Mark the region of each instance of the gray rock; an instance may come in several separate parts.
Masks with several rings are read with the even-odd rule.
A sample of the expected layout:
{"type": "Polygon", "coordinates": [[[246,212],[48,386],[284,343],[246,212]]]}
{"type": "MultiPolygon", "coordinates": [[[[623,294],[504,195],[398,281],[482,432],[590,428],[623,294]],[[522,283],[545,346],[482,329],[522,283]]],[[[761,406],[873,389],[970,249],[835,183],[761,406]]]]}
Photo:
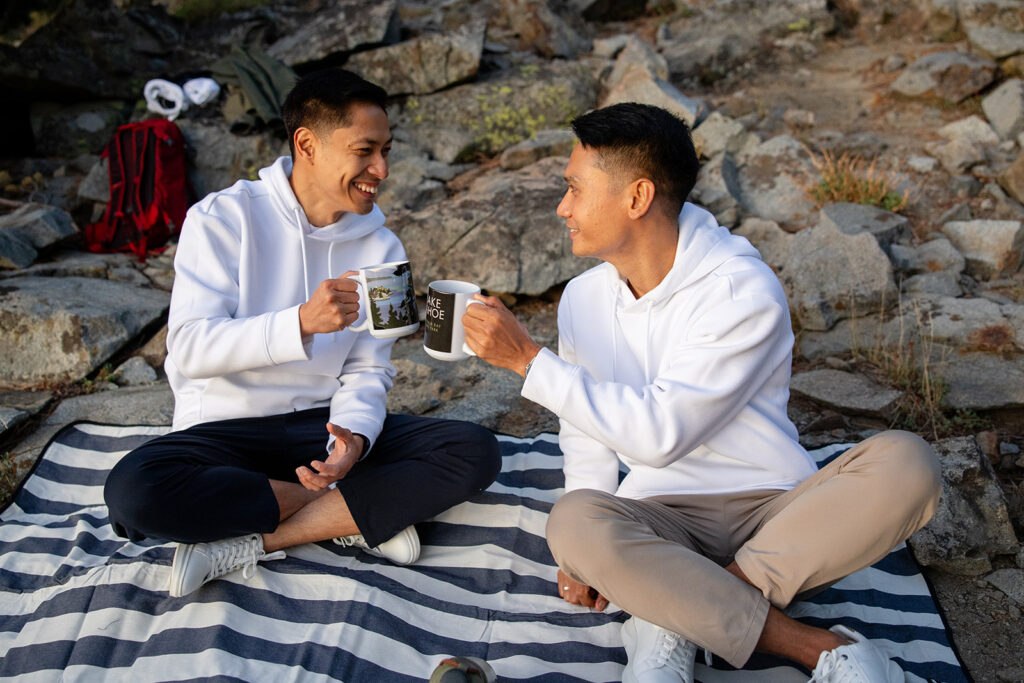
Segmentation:
{"type": "Polygon", "coordinates": [[[887,56],[882,65],[882,71],[885,73],[889,73],[897,71],[905,67],[906,65],[906,60],[902,55],[896,54],[887,56]]]}
{"type": "Polygon", "coordinates": [[[936,442],[933,446],[939,457],[942,471],[942,496],[937,510],[931,521],[910,537],[909,543],[919,563],[953,573],[981,574],[991,570],[990,559],[998,554],[1016,552],[1017,541],[1010,523],[1005,499],[987,458],[983,455],[972,437],[957,437],[936,442]]]}
{"type": "Polygon", "coordinates": [[[546,0],[498,0],[497,5],[513,32],[518,36],[520,48],[534,51],[547,58],[558,57],[573,58],[590,50],[590,43],[560,15],[554,12],[546,0]]]}
{"type": "Polygon", "coordinates": [[[1007,320],[998,304],[982,298],[970,299],[947,297],[931,299],[928,320],[928,334],[935,341],[964,349],[972,349],[983,348],[987,351],[1001,350],[992,347],[1003,345],[998,339],[1007,339],[1011,344],[1014,336],[1013,330],[1007,327],[1007,320]]]}
{"type": "Polygon", "coordinates": [[[805,397],[844,413],[858,413],[881,417],[889,416],[902,395],[900,391],[882,386],[864,376],[835,369],[820,369],[794,374],[791,380],[791,390],[794,394],[805,397]]]}
{"type": "Polygon", "coordinates": [[[983,188],[983,184],[977,179],[970,175],[962,174],[952,176],[949,181],[949,190],[950,194],[958,199],[977,196],[983,188]]]}
{"type": "Polygon", "coordinates": [[[922,324],[917,320],[917,311],[909,306],[894,317],[889,318],[874,314],[860,314],[849,319],[840,320],[833,328],[827,331],[802,330],[798,343],[800,355],[809,360],[820,360],[829,356],[852,354],[876,355],[891,350],[898,350],[906,356],[906,350],[921,349],[922,324]]]}
{"type": "Polygon", "coordinates": [[[77,229],[69,215],[60,208],[35,204],[26,204],[13,212],[0,217],[0,268],[25,268],[35,261],[39,251],[47,249],[67,238],[77,234],[77,229]]]}
{"type": "Polygon", "coordinates": [[[933,40],[947,40],[952,33],[957,29],[959,22],[957,7],[957,0],[929,0],[918,4],[925,14],[926,23],[925,28],[926,35],[933,40]]]}
{"type": "Polygon", "coordinates": [[[572,118],[594,107],[598,81],[583,63],[555,61],[541,67],[523,67],[504,73],[496,79],[458,86],[440,93],[408,98],[391,112],[393,122],[414,145],[431,153],[435,159],[447,163],[481,154],[493,155],[533,135],[538,131],[567,125],[572,118]]]}
{"type": "Polygon", "coordinates": [[[35,102],[31,105],[30,119],[37,153],[45,155],[72,157],[84,153],[98,153],[104,148],[119,125],[127,122],[127,110],[122,102],[103,101],[78,104],[35,102]]]}
{"type": "Polygon", "coordinates": [[[935,224],[942,225],[951,221],[965,221],[973,219],[971,207],[967,202],[962,202],[955,205],[940,215],[935,224]]]}
{"type": "Polygon", "coordinates": [[[736,151],[735,147],[731,149],[729,144],[741,136],[748,136],[756,140],[756,136],[747,133],[743,125],[739,122],[716,111],[711,113],[705,120],[693,130],[693,141],[700,155],[709,159],[726,150],[736,151]]]}
{"type": "Polygon", "coordinates": [[[957,277],[964,269],[966,262],[963,256],[952,244],[948,239],[939,236],[916,246],[910,246],[895,244],[891,246],[891,258],[895,267],[904,272],[913,274],[948,272],[957,277]]]}
{"type": "Polygon", "coordinates": [[[992,280],[1015,272],[1019,269],[1024,255],[1024,225],[1019,221],[975,220],[971,221],[952,221],[942,226],[941,231],[966,258],[966,271],[978,280],[992,280]]]}
{"type": "Polygon", "coordinates": [[[0,230],[0,269],[21,269],[31,265],[38,256],[38,252],[26,238],[14,231],[0,230]]]}
{"type": "Polygon", "coordinates": [[[781,274],[781,280],[786,288],[790,304],[803,328],[813,330],[828,330],[840,320],[854,316],[875,315],[898,302],[898,294],[894,283],[891,263],[874,238],[868,234],[846,235],[830,225],[821,224],[797,233],[791,243],[789,261],[781,274]]]}
{"type": "Polygon", "coordinates": [[[635,102],[657,106],[666,109],[683,120],[692,127],[706,114],[706,107],[701,100],[689,97],[669,82],[658,77],[647,68],[640,66],[634,66],[611,88],[599,104],[601,108],[624,102],[635,102]]]}
{"type": "Polygon", "coordinates": [[[998,26],[976,26],[968,29],[967,34],[970,45],[977,52],[992,59],[999,60],[1024,52],[1024,34],[1014,31],[1010,31],[998,26]]]}
{"type": "Polygon", "coordinates": [[[617,34],[617,35],[601,38],[594,38],[592,52],[595,56],[612,59],[625,47],[627,43],[634,34],[617,34]]]}
{"type": "Polygon", "coordinates": [[[804,188],[816,174],[809,151],[796,139],[788,135],[779,135],[762,143],[755,148],[737,154],[739,197],[740,205],[751,214],[781,223],[798,224],[803,223],[816,207],[804,188]]]}
{"type": "Polygon", "coordinates": [[[500,157],[500,166],[506,170],[517,170],[547,157],[555,156],[566,157],[571,154],[576,141],[574,133],[569,129],[551,129],[537,132],[533,137],[518,143],[506,149],[500,157]]]}
{"type": "Polygon", "coordinates": [[[1000,569],[985,577],[985,580],[1000,590],[1020,605],[1024,605],[1024,570],[1011,568],[1009,569],[1000,569]]]}
{"type": "Polygon", "coordinates": [[[895,92],[910,97],[921,97],[932,96],[941,98],[953,103],[959,102],[982,89],[994,80],[997,66],[994,62],[972,54],[955,52],[938,52],[923,56],[907,67],[890,87],[895,92]]]}
{"type": "Polygon", "coordinates": [[[353,55],[346,63],[346,67],[384,88],[390,96],[413,93],[418,94],[431,93],[475,75],[478,71],[484,42],[485,24],[477,22],[454,32],[442,34],[428,34],[400,43],[353,55]]]}
{"type": "Polygon", "coordinates": [[[0,439],[7,440],[24,424],[32,417],[38,414],[50,405],[53,398],[53,393],[48,391],[11,391],[9,392],[0,392],[0,439]]]}
{"type": "Polygon", "coordinates": [[[149,384],[157,380],[157,374],[153,368],[140,356],[133,356],[114,369],[115,381],[119,386],[136,386],[145,384],[149,384]]]}
{"type": "Polygon", "coordinates": [[[734,226],[739,218],[740,206],[737,199],[740,195],[738,172],[733,156],[725,152],[720,152],[714,157],[701,165],[695,187],[691,193],[689,201],[699,204],[711,211],[720,225],[727,226],[734,226]]]}
{"type": "Polygon", "coordinates": [[[170,298],[165,292],[91,278],[51,278],[25,277],[6,279],[0,287],[0,386],[14,386],[51,381],[68,381],[82,377],[98,367],[143,329],[166,313],[170,298]]]}
{"type": "Polygon", "coordinates": [[[999,185],[1003,188],[1014,198],[1019,201],[1024,201],[1024,151],[1016,159],[999,174],[998,179],[999,185]]]}
{"type": "Polygon", "coordinates": [[[74,277],[107,278],[112,270],[133,267],[134,256],[125,253],[113,254],[99,254],[75,251],[58,251],[46,262],[36,264],[22,270],[4,273],[0,271],[0,278],[29,276],[44,277],[74,277]]]}
{"type": "Polygon", "coordinates": [[[214,123],[197,120],[178,120],[178,125],[186,141],[190,161],[189,176],[197,197],[201,198],[212,192],[225,189],[241,179],[256,180],[259,169],[272,164],[280,155],[289,154],[287,143],[282,143],[270,133],[247,136],[238,136],[229,132],[228,125],[221,121],[214,123]]]}
{"type": "Polygon", "coordinates": [[[991,93],[982,99],[982,108],[998,135],[1005,140],[1013,140],[1024,131],[1024,81],[1014,78],[1005,81],[991,93]]]}
{"type": "Polygon", "coordinates": [[[793,235],[784,231],[776,222],[752,217],[745,219],[733,233],[744,237],[760,251],[762,260],[766,263],[777,273],[782,272],[790,260],[790,251],[793,235]]]}
{"type": "Polygon", "coordinates": [[[942,401],[943,407],[955,410],[990,410],[1004,408],[1018,408],[1024,405],[1024,365],[1018,360],[1007,360],[989,353],[963,353],[952,357],[936,368],[936,373],[949,387],[942,401]]]}
{"type": "Polygon", "coordinates": [[[956,0],[958,16],[962,25],[967,29],[982,26],[998,26],[1010,31],[1019,31],[1024,30],[1024,19],[1020,12],[1020,3],[1016,0],[956,0]]]}
{"type": "Polygon", "coordinates": [[[110,197],[109,166],[108,160],[104,158],[93,165],[86,176],[77,187],[77,195],[80,199],[97,202],[107,203],[110,197]]]}
{"type": "Polygon", "coordinates": [[[867,232],[875,238],[884,251],[888,253],[892,244],[907,239],[910,235],[909,220],[904,216],[875,207],[861,204],[843,202],[825,205],[821,210],[819,222],[834,227],[845,234],[852,235],[867,232]]]}
{"type": "Polygon", "coordinates": [[[414,273],[417,292],[425,292],[427,283],[435,279],[454,278],[473,281],[488,291],[538,295],[594,265],[594,260],[574,258],[564,222],[554,212],[565,190],[561,177],[566,163],[566,158],[549,158],[510,174],[497,169],[478,178],[467,191],[446,202],[427,207],[414,213],[398,212],[389,216],[389,225],[402,240],[408,252],[416,255],[417,263],[414,273]]]}
{"type": "Polygon", "coordinates": [[[606,86],[610,89],[615,87],[633,70],[638,68],[650,72],[654,77],[664,80],[669,78],[668,64],[663,56],[656,52],[655,48],[635,35],[630,36],[621,52],[619,53],[612,70],[606,81],[606,86]]]}
{"type": "Polygon", "coordinates": [[[399,160],[391,164],[388,177],[382,185],[375,202],[388,216],[392,210],[403,209],[416,210],[432,202],[445,200],[448,194],[442,181],[434,176],[434,167],[452,168],[446,165],[431,161],[423,157],[412,157],[399,160]]]}
{"type": "Polygon", "coordinates": [[[986,161],[985,151],[978,145],[966,139],[956,139],[943,143],[935,142],[926,144],[925,149],[928,153],[937,159],[950,174],[958,174],[986,161]]]}
{"type": "Polygon", "coordinates": [[[371,3],[360,0],[329,0],[317,11],[315,20],[302,22],[266,49],[270,56],[291,65],[320,60],[338,52],[351,51],[361,46],[383,43],[394,31],[393,23],[396,18],[397,0],[383,0],[371,3]]]}
{"type": "Polygon", "coordinates": [[[962,140],[977,145],[994,145],[999,143],[1000,137],[992,127],[987,122],[977,115],[972,115],[950,123],[938,129],[937,133],[948,140],[962,140]]]}
{"type": "Polygon", "coordinates": [[[918,155],[916,156],[912,156],[907,159],[907,166],[918,173],[929,173],[935,170],[938,164],[938,161],[931,157],[918,155]]]}
{"type": "Polygon", "coordinates": [[[142,358],[151,368],[162,368],[166,359],[168,353],[166,340],[167,336],[167,327],[165,324],[159,331],[136,352],[136,355],[142,358]]]}
{"type": "Polygon", "coordinates": [[[911,296],[922,295],[928,295],[946,297],[957,297],[963,295],[963,290],[960,284],[958,276],[948,271],[922,273],[908,278],[902,282],[901,289],[903,293],[911,296]]]}

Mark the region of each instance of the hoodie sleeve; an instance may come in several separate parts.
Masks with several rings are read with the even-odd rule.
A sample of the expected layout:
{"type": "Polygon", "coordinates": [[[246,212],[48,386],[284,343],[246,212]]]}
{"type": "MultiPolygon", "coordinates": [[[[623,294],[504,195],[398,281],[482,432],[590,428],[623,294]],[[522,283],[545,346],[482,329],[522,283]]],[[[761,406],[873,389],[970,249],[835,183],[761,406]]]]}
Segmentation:
{"type": "MultiPolygon", "coordinates": [[[[619,460],[615,452],[559,415],[560,420],[559,445],[564,457],[565,492],[587,488],[613,493],[618,489],[619,460]]],[[[567,296],[563,297],[559,304],[558,315],[559,342],[557,359],[549,349],[542,349],[530,372],[522,394],[528,398],[527,385],[532,381],[541,381],[544,372],[543,368],[549,361],[575,368],[576,361],[571,314],[567,296]]]]}
{"type": "Polygon", "coordinates": [[[239,301],[239,265],[241,238],[237,231],[218,219],[195,207],[186,214],[175,258],[175,276],[168,321],[168,351],[175,365],[182,374],[192,379],[201,379],[309,359],[308,349],[304,347],[299,329],[298,306],[245,318],[234,317],[239,301]]]}
{"type": "Polygon", "coordinates": [[[607,448],[646,465],[660,469],[679,459],[715,434],[741,411],[779,365],[789,361],[793,341],[787,314],[778,301],[769,296],[753,295],[736,298],[725,295],[710,305],[679,334],[679,338],[668,351],[670,360],[650,383],[640,388],[609,381],[597,381],[585,368],[550,353],[539,355],[529,374],[537,380],[524,385],[523,395],[555,412],[565,422],[607,448]]]}
{"type": "MultiPolygon", "coordinates": [[[[330,412],[330,422],[367,437],[367,454],[382,430],[386,414],[386,395],[392,386],[397,372],[389,360],[395,339],[376,339],[367,330],[359,333],[343,365],[339,379],[340,386],[331,399],[330,412]]],[[[401,261],[408,259],[399,239],[391,235],[392,242],[381,262],[401,261]]],[[[328,453],[332,450],[335,438],[329,434],[326,446],[328,453]]]]}

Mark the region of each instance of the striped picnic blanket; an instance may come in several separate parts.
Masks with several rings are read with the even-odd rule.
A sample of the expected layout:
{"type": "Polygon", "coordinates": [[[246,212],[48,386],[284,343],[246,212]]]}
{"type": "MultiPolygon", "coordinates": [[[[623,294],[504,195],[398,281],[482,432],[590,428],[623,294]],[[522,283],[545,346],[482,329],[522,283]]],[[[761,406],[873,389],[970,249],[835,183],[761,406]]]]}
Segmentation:
{"type": "MultiPolygon", "coordinates": [[[[423,555],[414,566],[402,567],[329,542],[290,548],[287,559],[262,563],[248,582],[238,572],[183,598],[168,598],[169,565],[175,548],[170,544],[130,543],[112,534],[102,500],[102,484],[111,466],[128,451],[168,428],[108,426],[79,422],[58,433],[0,522],[0,677],[29,681],[131,680],[423,681],[446,654],[473,655],[490,661],[502,680],[561,681],[619,681],[625,658],[618,629],[626,616],[612,606],[604,614],[569,605],[556,596],[555,568],[544,539],[545,519],[562,486],[561,457],[554,434],[527,440],[501,436],[503,467],[497,481],[483,494],[419,526],[423,555]]],[[[790,614],[823,627],[839,622],[859,630],[893,655],[907,672],[907,680],[966,681],[926,584],[908,550],[899,548],[873,567],[854,574],[809,601],[793,605],[790,614]]],[[[757,656],[740,672],[719,661],[696,667],[699,681],[807,681],[807,673],[767,657],[757,656]]],[[[820,459],[835,457],[835,447],[815,453],[820,459]]]]}

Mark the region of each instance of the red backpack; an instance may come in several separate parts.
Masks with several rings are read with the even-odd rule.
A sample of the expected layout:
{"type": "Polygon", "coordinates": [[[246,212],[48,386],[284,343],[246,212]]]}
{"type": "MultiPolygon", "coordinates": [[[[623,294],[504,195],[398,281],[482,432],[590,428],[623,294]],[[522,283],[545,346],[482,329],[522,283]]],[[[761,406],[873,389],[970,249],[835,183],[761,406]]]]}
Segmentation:
{"type": "Polygon", "coordinates": [[[144,262],[147,252],[161,248],[171,235],[180,232],[188,204],[186,188],[185,151],[184,138],[175,123],[164,119],[153,119],[120,126],[102,153],[109,163],[110,200],[102,219],[86,227],[84,237],[87,248],[94,252],[132,251],[144,262]]]}

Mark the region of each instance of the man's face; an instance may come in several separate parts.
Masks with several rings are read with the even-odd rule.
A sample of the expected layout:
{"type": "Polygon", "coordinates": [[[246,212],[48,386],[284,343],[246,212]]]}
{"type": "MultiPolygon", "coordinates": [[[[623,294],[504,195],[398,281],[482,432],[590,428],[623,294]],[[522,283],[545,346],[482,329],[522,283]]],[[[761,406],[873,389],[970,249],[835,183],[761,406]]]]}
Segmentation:
{"type": "Polygon", "coordinates": [[[557,215],[565,219],[571,237],[573,254],[582,257],[594,257],[613,262],[624,253],[630,238],[629,224],[626,212],[629,206],[628,183],[623,183],[598,166],[599,157],[596,151],[577,143],[564,173],[568,188],[556,210],[557,215]]]}
{"type": "Polygon", "coordinates": [[[390,152],[392,138],[386,113],[374,104],[356,103],[349,110],[351,120],[347,127],[333,129],[329,136],[319,139],[318,154],[313,167],[320,201],[339,214],[343,212],[366,214],[371,211],[381,181],[387,177],[389,168],[388,156],[390,152]]]}

